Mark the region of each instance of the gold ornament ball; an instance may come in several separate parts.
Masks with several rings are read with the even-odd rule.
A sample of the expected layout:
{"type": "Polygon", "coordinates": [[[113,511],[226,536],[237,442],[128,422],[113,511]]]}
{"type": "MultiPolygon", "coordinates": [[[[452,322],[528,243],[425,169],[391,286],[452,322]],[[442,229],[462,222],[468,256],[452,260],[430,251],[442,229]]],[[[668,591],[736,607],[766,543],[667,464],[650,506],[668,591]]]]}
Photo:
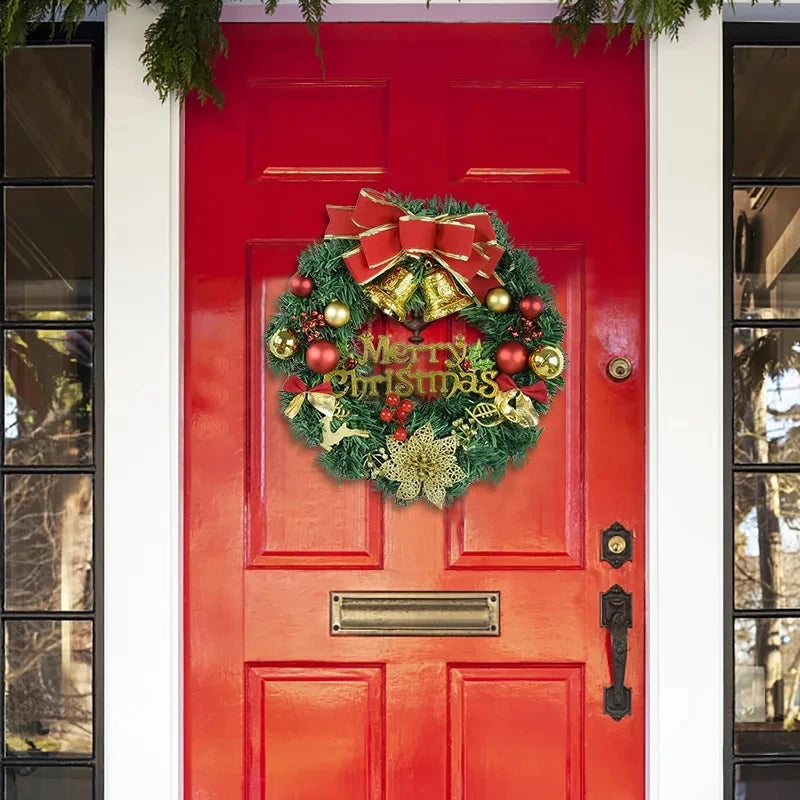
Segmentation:
{"type": "Polygon", "coordinates": [[[547,345],[543,345],[532,352],[529,358],[529,364],[532,371],[541,379],[552,379],[560,375],[564,368],[564,357],[562,353],[558,348],[547,345]]]}
{"type": "Polygon", "coordinates": [[[334,300],[326,305],[324,312],[325,321],[332,327],[341,327],[347,324],[350,319],[350,309],[346,304],[337,300],[334,300]]]}
{"type": "Polygon", "coordinates": [[[299,345],[298,335],[293,331],[289,329],[278,329],[271,337],[269,343],[270,352],[276,357],[280,359],[286,359],[293,355],[297,352],[299,345]]]}
{"type": "Polygon", "coordinates": [[[505,289],[501,287],[497,287],[490,290],[487,294],[485,300],[486,307],[494,313],[502,313],[506,312],[511,308],[512,300],[510,293],[505,289]]]}

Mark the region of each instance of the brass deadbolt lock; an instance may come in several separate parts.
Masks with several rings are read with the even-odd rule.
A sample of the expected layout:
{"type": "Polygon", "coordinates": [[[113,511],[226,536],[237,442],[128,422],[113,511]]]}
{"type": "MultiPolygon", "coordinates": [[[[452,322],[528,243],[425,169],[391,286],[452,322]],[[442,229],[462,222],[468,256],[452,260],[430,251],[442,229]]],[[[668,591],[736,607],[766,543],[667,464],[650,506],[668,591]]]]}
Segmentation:
{"type": "Polygon", "coordinates": [[[608,540],[607,545],[608,550],[615,555],[624,553],[627,548],[627,543],[624,537],[620,535],[614,535],[608,540]]]}
{"type": "Polygon", "coordinates": [[[632,372],[632,364],[627,358],[621,357],[615,357],[608,362],[607,369],[607,373],[612,380],[620,382],[629,378],[632,372]]]}

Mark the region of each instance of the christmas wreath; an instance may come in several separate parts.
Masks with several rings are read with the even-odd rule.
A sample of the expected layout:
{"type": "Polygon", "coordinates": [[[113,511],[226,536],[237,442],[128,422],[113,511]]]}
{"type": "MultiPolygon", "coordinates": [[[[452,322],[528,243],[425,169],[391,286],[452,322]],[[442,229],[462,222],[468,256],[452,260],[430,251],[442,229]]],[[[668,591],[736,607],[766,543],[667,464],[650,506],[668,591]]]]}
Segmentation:
{"type": "Polygon", "coordinates": [[[362,189],[354,207],[327,206],[330,220],[325,237],[302,252],[287,291],[278,298],[278,312],[270,318],[265,336],[271,370],[287,377],[280,393],[281,407],[295,435],[311,445],[323,448],[318,461],[338,479],[372,480],[379,489],[402,505],[421,497],[441,508],[476,480],[501,478],[509,462],[521,463],[540,436],[539,419],[562,386],[564,321],[554,305],[551,288],[540,281],[536,260],[524,250],[513,247],[503,222],[481,206],[472,206],[451,198],[421,200],[362,189]],[[454,313],[467,325],[448,342],[426,342],[422,334],[429,324],[454,313]],[[383,313],[406,328],[402,340],[370,329],[369,324],[383,313]]]}

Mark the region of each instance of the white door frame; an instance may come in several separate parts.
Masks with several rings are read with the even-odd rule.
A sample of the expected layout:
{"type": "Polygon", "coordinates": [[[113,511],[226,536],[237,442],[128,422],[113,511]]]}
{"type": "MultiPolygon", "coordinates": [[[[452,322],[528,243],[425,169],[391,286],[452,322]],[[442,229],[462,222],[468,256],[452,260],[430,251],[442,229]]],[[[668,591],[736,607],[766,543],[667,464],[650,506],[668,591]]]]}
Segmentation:
{"type": "MultiPolygon", "coordinates": [[[[707,21],[690,19],[678,43],[662,40],[649,48],[650,240],[649,261],[648,604],[648,797],[652,800],[722,800],[723,763],[722,282],[722,24],[718,15],[707,21]]],[[[112,12],[107,19],[106,77],[105,512],[105,783],[108,800],[182,800],[181,683],[182,540],[181,407],[181,251],[182,131],[179,104],[159,102],[152,87],[143,85],[138,59],[153,11],[132,6],[126,14],[112,12]]],[[[554,3],[477,3],[436,0],[428,13],[422,0],[388,3],[337,3],[329,10],[329,20],[550,21],[554,3]]],[[[261,6],[241,4],[225,7],[224,20],[265,19],[261,6]]],[[[296,7],[280,4],[278,21],[299,20],[296,7]]]]}

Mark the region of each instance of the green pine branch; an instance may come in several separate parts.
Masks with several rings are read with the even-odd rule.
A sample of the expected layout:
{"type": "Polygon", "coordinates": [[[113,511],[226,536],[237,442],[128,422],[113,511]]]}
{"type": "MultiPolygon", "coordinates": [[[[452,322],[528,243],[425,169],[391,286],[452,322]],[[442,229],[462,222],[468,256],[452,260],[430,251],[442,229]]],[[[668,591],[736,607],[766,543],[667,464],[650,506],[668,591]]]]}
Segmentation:
{"type": "MultiPolygon", "coordinates": [[[[227,43],[219,22],[223,0],[138,0],[144,5],[155,5],[161,12],[146,31],[144,51],[140,57],[145,70],[144,80],[153,86],[162,100],[172,95],[182,99],[193,93],[203,102],[209,99],[221,105],[223,96],[214,83],[214,64],[218,58],[227,56],[227,43]]],[[[559,13],[554,22],[557,39],[568,39],[577,52],[587,39],[593,23],[605,24],[609,39],[619,36],[629,24],[631,46],[643,38],[654,39],[663,34],[676,38],[694,7],[704,19],[722,8],[723,0],[579,0],[559,0],[559,13]]],[[[53,35],[71,35],[76,25],[88,14],[106,3],[102,0],[0,0],[0,52],[5,55],[12,48],[23,44],[30,30],[43,24],[50,24],[53,35]]],[[[314,37],[315,49],[321,60],[320,26],[330,0],[297,0],[302,16],[314,37]]],[[[108,0],[109,10],[125,10],[131,0],[108,0]]],[[[275,14],[279,0],[261,0],[267,15],[275,14]]]]}

